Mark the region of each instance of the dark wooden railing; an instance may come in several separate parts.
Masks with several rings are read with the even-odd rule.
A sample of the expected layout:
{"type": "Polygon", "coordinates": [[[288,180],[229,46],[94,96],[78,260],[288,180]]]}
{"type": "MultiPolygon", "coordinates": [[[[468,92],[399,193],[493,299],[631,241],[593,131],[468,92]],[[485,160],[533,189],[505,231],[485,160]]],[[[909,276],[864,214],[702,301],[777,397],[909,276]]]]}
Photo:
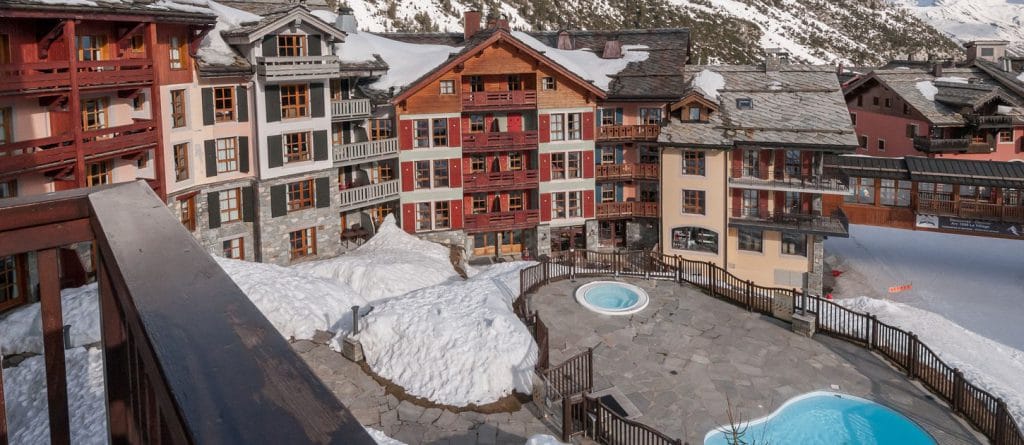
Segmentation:
{"type": "MultiPolygon", "coordinates": [[[[599,276],[631,276],[671,280],[692,285],[714,297],[720,298],[744,308],[789,322],[793,314],[802,311],[816,314],[815,328],[817,332],[854,343],[876,351],[949,404],[951,410],[964,418],[996,445],[1024,445],[1024,434],[1002,400],[967,380],[961,371],[948,365],[913,333],[879,321],[876,316],[851,310],[827,299],[807,295],[796,289],[759,286],[750,281],[739,278],[713,263],[688,260],[681,257],[648,252],[609,252],[576,251],[559,253],[545,261],[520,271],[519,307],[529,306],[529,295],[545,285],[559,280],[599,276]]],[[[563,441],[581,433],[602,444],[626,443],[661,444],[664,436],[647,434],[649,427],[633,422],[622,423],[626,437],[641,437],[640,442],[614,442],[612,436],[595,433],[579,416],[585,394],[560,393],[563,401],[563,441]]],[[[566,392],[574,388],[562,387],[566,392]]]]}
{"type": "Polygon", "coordinates": [[[503,212],[494,212],[475,214],[464,214],[464,226],[466,230],[470,232],[479,231],[510,230],[533,227],[539,223],[539,210],[534,209],[530,210],[523,210],[503,212]]]}
{"type": "Polygon", "coordinates": [[[731,169],[729,183],[742,187],[753,186],[757,188],[778,189],[788,189],[792,188],[833,192],[849,192],[849,177],[843,172],[827,170],[820,174],[813,174],[788,172],[783,168],[755,168],[737,167],[731,169]]]}
{"type": "Polygon", "coordinates": [[[654,124],[643,124],[639,125],[603,125],[598,127],[598,140],[656,140],[660,133],[660,125],[654,124]]]}
{"type": "Polygon", "coordinates": [[[529,131],[511,132],[497,132],[463,133],[462,138],[462,146],[464,152],[476,153],[517,149],[537,149],[539,141],[537,130],[527,130],[529,131]]]}
{"type": "Polygon", "coordinates": [[[576,417],[569,424],[582,427],[581,433],[585,432],[597,442],[603,444],[658,445],[683,445],[682,439],[674,439],[644,424],[624,418],[603,403],[602,399],[585,396],[579,397],[581,408],[570,407],[566,412],[576,417]]]}
{"type": "Polygon", "coordinates": [[[525,106],[536,106],[537,102],[537,92],[534,90],[519,90],[515,91],[500,91],[462,92],[462,106],[467,109],[490,108],[513,108],[525,106]]]}
{"type": "Polygon", "coordinates": [[[598,203],[596,206],[596,217],[599,219],[624,218],[641,217],[659,217],[659,203],[655,202],[640,202],[630,201],[628,202],[614,202],[598,203]]]}
{"type": "Polygon", "coordinates": [[[78,69],[78,80],[80,88],[115,85],[144,84],[152,83],[154,79],[153,65],[152,61],[144,59],[122,59],[117,60],[80,61],[77,65],[78,69]]]}
{"type": "Polygon", "coordinates": [[[478,192],[533,188],[539,184],[539,171],[535,169],[529,170],[515,170],[492,172],[477,172],[464,174],[463,179],[463,186],[466,192],[478,192]]]}
{"type": "MultiPolygon", "coordinates": [[[[0,256],[35,252],[41,312],[51,444],[70,443],[68,398],[57,250],[61,247],[78,243],[92,243],[98,284],[109,442],[130,444],[251,443],[375,443],[357,421],[323,384],[257,308],[176,219],[165,205],[144,182],[123,184],[0,201],[0,256]]],[[[7,443],[5,406],[0,396],[0,443],[7,443]]]]}
{"type": "Polygon", "coordinates": [[[69,88],[70,82],[69,61],[63,61],[8,64],[0,64],[0,92],[9,92],[23,90],[32,90],[43,89],[47,90],[69,88]]]}
{"type": "Polygon", "coordinates": [[[660,175],[660,164],[637,164],[627,163],[625,164],[597,164],[595,170],[595,175],[598,180],[613,180],[617,179],[624,180],[632,179],[647,180],[657,180],[660,175]]]}
{"type": "Polygon", "coordinates": [[[847,237],[849,233],[849,221],[841,208],[836,208],[830,215],[785,211],[773,211],[762,208],[734,208],[730,215],[729,224],[737,226],[750,226],[770,228],[779,228],[806,233],[847,237]]]}
{"type": "Polygon", "coordinates": [[[919,213],[975,219],[979,219],[1012,222],[1024,222],[1024,205],[1010,205],[962,200],[955,200],[951,194],[941,193],[919,192],[916,204],[917,212],[919,213]]]}
{"type": "Polygon", "coordinates": [[[968,149],[972,144],[971,138],[940,139],[925,137],[913,137],[913,146],[916,150],[928,153],[935,152],[963,151],[968,149]]]}

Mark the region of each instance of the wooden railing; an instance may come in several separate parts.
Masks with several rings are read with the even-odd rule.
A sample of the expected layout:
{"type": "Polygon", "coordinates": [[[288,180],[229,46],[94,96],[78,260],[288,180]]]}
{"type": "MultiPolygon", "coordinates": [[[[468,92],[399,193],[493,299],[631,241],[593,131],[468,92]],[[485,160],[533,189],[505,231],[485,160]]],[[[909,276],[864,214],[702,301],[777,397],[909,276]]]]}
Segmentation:
{"type": "Polygon", "coordinates": [[[69,88],[70,82],[69,61],[57,61],[55,62],[45,62],[10,64],[0,64],[0,92],[9,92],[23,90],[32,90],[43,89],[47,90],[69,88]]]}
{"type": "Polygon", "coordinates": [[[638,164],[626,163],[624,164],[600,164],[596,165],[595,172],[596,179],[601,180],[627,180],[631,179],[646,180],[657,180],[660,176],[660,164],[638,164]]]}
{"type": "Polygon", "coordinates": [[[79,87],[84,88],[103,86],[142,84],[152,83],[154,79],[153,62],[145,59],[123,59],[117,60],[81,61],[77,63],[79,87]]]}
{"type": "Polygon", "coordinates": [[[519,90],[515,91],[500,91],[462,92],[462,104],[464,108],[501,108],[531,106],[536,106],[537,102],[537,92],[534,90],[519,90]]]}
{"type": "Polygon", "coordinates": [[[469,232],[501,230],[509,230],[535,227],[539,222],[539,210],[517,210],[519,211],[494,212],[475,214],[464,214],[464,227],[469,232]]]}
{"type": "Polygon", "coordinates": [[[509,171],[468,173],[463,176],[463,186],[466,192],[476,192],[531,188],[536,187],[539,183],[539,174],[538,170],[513,170],[509,171]]]}
{"type": "Polygon", "coordinates": [[[75,158],[75,148],[73,144],[74,138],[72,134],[65,134],[54,136],[0,145],[0,173],[13,172],[37,166],[56,164],[70,160],[75,158]]]}
{"type": "MultiPolygon", "coordinates": [[[[674,439],[644,424],[623,417],[610,408],[600,398],[592,398],[586,395],[577,398],[578,402],[564,405],[565,415],[572,418],[566,425],[576,429],[576,434],[582,434],[601,444],[658,445],[683,445],[682,439],[674,439]]],[[[571,436],[563,437],[563,441],[571,440],[571,436]]]]}
{"type": "Polygon", "coordinates": [[[382,139],[384,140],[359,142],[341,145],[335,145],[333,148],[333,162],[343,165],[348,165],[363,162],[377,160],[398,155],[398,147],[397,138],[382,139]]]}
{"type": "Polygon", "coordinates": [[[642,217],[651,218],[659,216],[659,203],[655,202],[612,202],[598,203],[596,206],[596,218],[625,218],[642,217]]]}
{"type": "Polygon", "coordinates": [[[479,152],[498,151],[514,149],[536,149],[538,146],[538,132],[534,130],[517,132],[493,132],[471,133],[463,133],[462,138],[462,143],[463,151],[468,152],[479,152]]]}
{"type": "Polygon", "coordinates": [[[1010,115],[992,115],[988,116],[976,115],[969,115],[968,120],[973,124],[983,128],[990,128],[1009,127],[1022,122],[1022,117],[1010,115]]]}
{"type": "Polygon", "coordinates": [[[351,99],[347,100],[335,100],[331,102],[332,118],[338,118],[365,117],[370,115],[372,111],[372,102],[368,99],[351,99]]]}
{"type": "MultiPolygon", "coordinates": [[[[108,428],[101,428],[109,442],[133,444],[248,443],[374,443],[355,418],[310,369],[275,328],[142,181],[0,201],[0,256],[33,252],[41,307],[50,443],[70,444],[69,408],[58,251],[63,246],[90,242],[98,285],[106,417],[108,428]]],[[[0,442],[7,443],[7,408],[0,396],[0,442]]]]}
{"type": "MultiPolygon", "coordinates": [[[[75,139],[70,133],[49,137],[0,145],[0,173],[15,172],[40,167],[50,167],[71,162],[76,158],[76,148],[73,144],[75,139]]],[[[80,147],[86,160],[109,155],[113,153],[126,153],[154,147],[159,143],[156,134],[157,121],[140,121],[132,124],[87,131],[83,133],[80,147]]]]}
{"type": "Polygon", "coordinates": [[[654,124],[645,124],[641,125],[603,125],[598,127],[598,140],[643,140],[650,141],[657,140],[660,133],[660,125],[654,124]]]}
{"type": "Polygon", "coordinates": [[[1018,205],[1008,205],[961,200],[954,200],[952,195],[922,192],[918,194],[916,213],[966,218],[1012,222],[1024,222],[1024,206],[1018,205]]]}
{"type": "Polygon", "coordinates": [[[913,137],[913,146],[916,150],[926,152],[936,152],[959,151],[966,150],[971,146],[972,142],[970,138],[944,139],[938,139],[926,137],[913,137]]]}
{"type": "MultiPolygon", "coordinates": [[[[995,445],[1024,445],[1024,433],[1001,399],[967,380],[961,371],[948,365],[913,333],[879,321],[876,316],[851,310],[830,300],[805,294],[796,289],[759,286],[748,280],[743,280],[711,262],[702,262],[651,252],[611,252],[576,251],[561,253],[520,271],[520,294],[515,305],[524,308],[530,307],[529,296],[543,286],[556,281],[581,277],[630,276],[670,280],[694,286],[714,297],[723,299],[746,309],[790,322],[794,313],[807,312],[815,314],[815,329],[822,334],[845,340],[877,352],[948,403],[953,412],[964,417],[995,445]]],[[[580,433],[579,422],[572,422],[573,407],[564,407],[568,420],[562,418],[563,440],[580,433]]],[[[650,428],[634,422],[622,427],[643,437],[650,428]]],[[[594,433],[587,436],[602,444],[617,444],[608,436],[594,433]]],[[[562,400],[572,400],[571,394],[561,393],[562,400]]],[[[594,428],[582,428],[584,435],[594,428]]]]}
{"type": "Polygon", "coordinates": [[[380,183],[341,189],[339,194],[341,209],[345,210],[398,198],[400,184],[400,180],[393,180],[380,183]]]}
{"type": "Polygon", "coordinates": [[[275,81],[302,80],[313,80],[336,77],[340,76],[340,61],[336,55],[323,55],[317,56],[286,57],[282,56],[268,57],[257,57],[257,73],[268,80],[275,81]]]}
{"type": "Polygon", "coordinates": [[[82,133],[82,141],[81,148],[86,158],[95,157],[114,152],[151,147],[158,143],[156,132],[159,123],[154,121],[141,121],[133,124],[87,131],[82,133]]]}

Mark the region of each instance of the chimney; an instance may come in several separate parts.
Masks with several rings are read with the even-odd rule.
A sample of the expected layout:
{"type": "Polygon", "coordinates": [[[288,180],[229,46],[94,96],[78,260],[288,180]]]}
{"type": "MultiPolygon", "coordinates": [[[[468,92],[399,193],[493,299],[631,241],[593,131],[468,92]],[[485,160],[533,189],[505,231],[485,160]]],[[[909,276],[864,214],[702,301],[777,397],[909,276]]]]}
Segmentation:
{"type": "Polygon", "coordinates": [[[464,39],[467,40],[474,36],[480,29],[482,15],[480,11],[474,10],[468,10],[464,12],[464,39]]]}
{"type": "Polygon", "coordinates": [[[933,64],[932,73],[934,77],[939,78],[943,77],[943,63],[940,61],[933,64]]]}
{"type": "Polygon", "coordinates": [[[1001,59],[1002,64],[1002,68],[1004,72],[1011,73],[1013,72],[1012,63],[1012,62],[1009,58],[1005,57],[1001,59]]]}
{"type": "Polygon", "coordinates": [[[504,17],[502,17],[497,19],[497,29],[499,29],[503,30],[507,32],[510,32],[510,28],[508,19],[504,17]]]}
{"type": "Polygon", "coordinates": [[[766,72],[779,71],[781,65],[788,65],[789,61],[789,53],[781,48],[764,48],[764,63],[766,72]]]}
{"type": "Polygon", "coordinates": [[[616,38],[606,41],[603,52],[601,57],[605,59],[615,59],[623,57],[621,42],[616,38]]]}
{"type": "Polygon", "coordinates": [[[358,33],[358,24],[352,9],[345,5],[341,5],[338,9],[337,17],[335,23],[335,27],[349,34],[358,33]]]}
{"type": "Polygon", "coordinates": [[[575,49],[573,43],[570,33],[565,30],[563,30],[558,33],[557,48],[563,50],[571,50],[575,49]]]}

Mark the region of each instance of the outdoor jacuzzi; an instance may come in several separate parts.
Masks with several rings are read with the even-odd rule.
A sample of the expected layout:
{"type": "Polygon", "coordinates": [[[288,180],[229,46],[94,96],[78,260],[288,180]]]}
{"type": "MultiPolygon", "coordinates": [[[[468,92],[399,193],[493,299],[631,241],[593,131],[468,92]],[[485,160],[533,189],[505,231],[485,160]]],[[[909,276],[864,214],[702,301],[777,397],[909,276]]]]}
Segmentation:
{"type": "Polygon", "coordinates": [[[649,295],[642,289],[633,285],[611,281],[595,281],[580,286],[576,291],[576,299],[581,305],[594,312],[609,315],[623,315],[636,313],[644,309],[649,304],[649,295]]]}

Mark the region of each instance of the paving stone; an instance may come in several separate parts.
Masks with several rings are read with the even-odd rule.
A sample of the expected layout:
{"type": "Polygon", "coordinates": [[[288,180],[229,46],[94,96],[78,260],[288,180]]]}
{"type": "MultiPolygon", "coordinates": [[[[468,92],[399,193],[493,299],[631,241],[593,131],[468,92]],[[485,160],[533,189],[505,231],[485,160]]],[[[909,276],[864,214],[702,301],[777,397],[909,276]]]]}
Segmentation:
{"type": "Polygon", "coordinates": [[[419,419],[418,418],[418,423],[423,424],[429,424],[434,423],[445,410],[438,408],[426,408],[423,412],[419,419]]]}
{"type": "Polygon", "coordinates": [[[460,419],[458,415],[450,411],[446,410],[442,410],[439,416],[433,423],[438,426],[445,427],[453,424],[456,420],[460,419]]]}
{"type": "Polygon", "coordinates": [[[311,341],[307,340],[299,340],[292,343],[292,346],[297,352],[302,353],[308,352],[317,345],[311,341]]]}
{"type": "Polygon", "coordinates": [[[497,427],[493,425],[484,423],[477,428],[477,444],[482,445],[495,445],[497,438],[497,427]]]}

